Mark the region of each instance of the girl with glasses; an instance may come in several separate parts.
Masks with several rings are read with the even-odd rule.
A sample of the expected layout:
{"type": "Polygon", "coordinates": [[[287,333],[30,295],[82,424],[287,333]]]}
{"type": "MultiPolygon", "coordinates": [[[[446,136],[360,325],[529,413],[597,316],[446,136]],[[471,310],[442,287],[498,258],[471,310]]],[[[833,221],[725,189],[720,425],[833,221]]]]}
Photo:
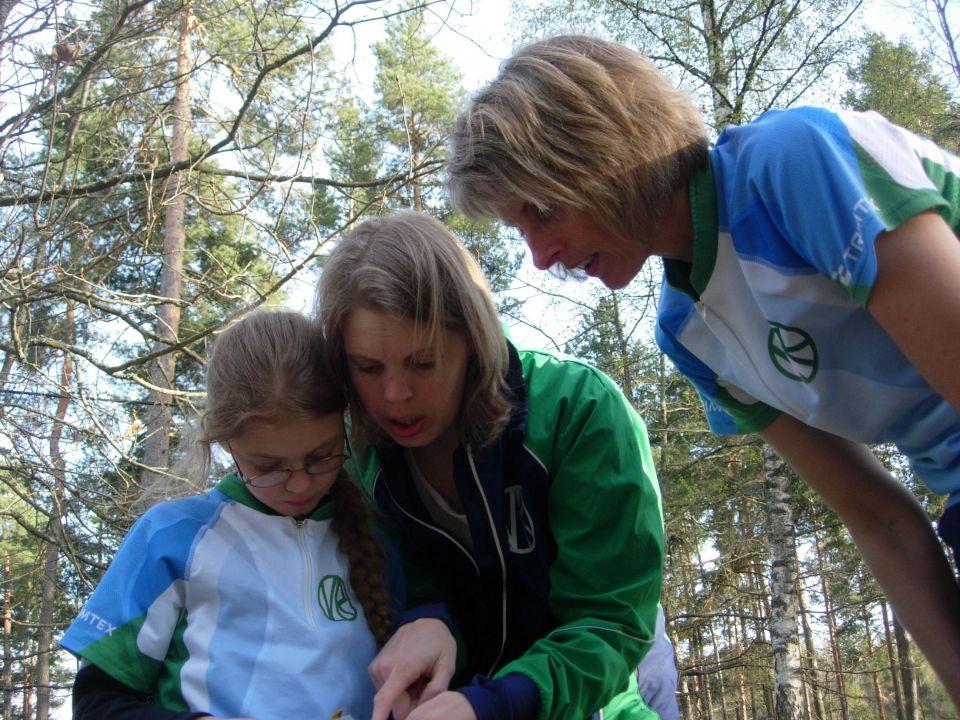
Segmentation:
{"type": "Polygon", "coordinates": [[[255,312],[221,333],[207,366],[207,398],[199,444],[203,457],[197,478],[206,477],[213,443],[229,450],[237,467],[207,494],[156,504],[133,526],[101,582],[60,643],[82,660],[74,688],[74,719],[165,720],[195,718],[370,717],[374,690],[366,670],[391,626],[390,587],[399,598],[402,582],[398,564],[370,534],[362,496],[341,470],[347,454],[342,420],[347,398],[326,371],[319,327],[293,312],[255,312]]]}
{"type": "MultiPolygon", "coordinates": [[[[366,221],[340,242],[325,263],[317,300],[333,369],[348,387],[358,475],[396,531],[411,596],[397,630],[370,669],[378,689],[372,720],[385,720],[390,711],[397,720],[585,720],[603,707],[607,720],[656,719],[637,691],[636,666],[660,637],[655,627],[662,580],[663,534],[659,495],[645,427],[622,393],[598,370],[573,359],[515,348],[504,336],[490,292],[474,258],[438,220],[408,212],[366,221]],[[449,628],[459,629],[461,653],[449,628]]],[[[653,672],[668,677],[670,699],[677,683],[671,651],[653,672]]]]}

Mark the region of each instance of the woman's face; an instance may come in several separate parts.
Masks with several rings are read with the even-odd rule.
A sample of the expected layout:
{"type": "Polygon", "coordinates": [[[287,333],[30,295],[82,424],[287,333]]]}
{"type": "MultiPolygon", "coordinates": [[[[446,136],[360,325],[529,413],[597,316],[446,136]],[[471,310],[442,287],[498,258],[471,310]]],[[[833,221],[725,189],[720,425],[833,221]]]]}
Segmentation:
{"type": "Polygon", "coordinates": [[[450,330],[442,330],[436,348],[428,345],[425,338],[419,337],[412,320],[366,308],[358,308],[350,312],[344,327],[344,345],[351,383],[364,409],[373,422],[401,446],[412,449],[453,449],[457,443],[457,421],[460,414],[469,354],[466,342],[460,334],[450,330]]]}

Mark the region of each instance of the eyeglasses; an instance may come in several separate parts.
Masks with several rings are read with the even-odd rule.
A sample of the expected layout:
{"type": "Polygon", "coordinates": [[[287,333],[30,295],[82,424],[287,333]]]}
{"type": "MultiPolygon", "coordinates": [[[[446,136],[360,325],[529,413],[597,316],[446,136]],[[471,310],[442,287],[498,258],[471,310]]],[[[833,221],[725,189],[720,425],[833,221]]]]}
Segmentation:
{"type": "Polygon", "coordinates": [[[316,459],[299,468],[288,468],[272,470],[257,476],[245,478],[234,456],[234,462],[237,467],[237,472],[241,480],[246,484],[253,487],[262,488],[271,487],[286,483],[294,472],[301,470],[311,477],[327,475],[337,472],[341,469],[345,461],[352,456],[346,448],[343,453],[331,455],[316,459]]]}

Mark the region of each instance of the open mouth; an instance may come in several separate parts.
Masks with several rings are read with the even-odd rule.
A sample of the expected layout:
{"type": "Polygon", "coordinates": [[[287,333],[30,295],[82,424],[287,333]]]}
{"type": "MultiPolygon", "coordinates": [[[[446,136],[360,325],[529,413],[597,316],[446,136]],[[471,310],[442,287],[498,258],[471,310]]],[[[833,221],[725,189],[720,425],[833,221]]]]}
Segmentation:
{"type": "Polygon", "coordinates": [[[593,253],[575,266],[568,266],[560,262],[551,265],[548,271],[555,277],[561,280],[571,279],[572,280],[585,280],[591,273],[589,268],[597,256],[597,253],[593,253]]]}
{"type": "Polygon", "coordinates": [[[597,253],[593,253],[587,257],[580,263],[572,268],[571,269],[572,272],[578,271],[585,272],[587,268],[594,260],[597,256],[597,253]]]}
{"type": "Polygon", "coordinates": [[[395,418],[388,419],[388,427],[390,434],[397,438],[406,438],[411,437],[419,433],[426,419],[422,416],[413,416],[415,417],[395,418]]]}

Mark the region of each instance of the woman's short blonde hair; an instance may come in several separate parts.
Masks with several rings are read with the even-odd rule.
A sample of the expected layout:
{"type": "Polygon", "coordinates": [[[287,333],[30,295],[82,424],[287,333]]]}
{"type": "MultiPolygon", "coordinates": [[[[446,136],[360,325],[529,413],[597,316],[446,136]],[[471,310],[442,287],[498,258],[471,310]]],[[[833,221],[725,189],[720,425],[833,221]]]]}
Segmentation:
{"type": "Polygon", "coordinates": [[[490,290],[475,259],[444,224],[426,215],[407,211],[364,221],[343,238],[323,264],[317,299],[317,314],[325,332],[329,366],[349,389],[352,430],[357,442],[379,442],[385,437],[369,418],[351,387],[343,339],[344,327],[352,310],[362,308],[383,312],[413,321],[429,346],[437,347],[443,329],[452,330],[465,339],[468,350],[467,374],[459,419],[460,439],[481,447],[497,439],[508,419],[510,406],[504,381],[510,358],[490,290]]]}
{"type": "Polygon", "coordinates": [[[498,76],[473,96],[458,119],[450,141],[446,186],[453,204],[470,217],[496,217],[501,206],[522,200],[542,210],[559,205],[586,210],[603,226],[621,236],[645,241],[666,211],[676,190],[687,184],[694,169],[707,161],[707,133],[700,113],[685,93],[673,87],[646,57],[622,45],[592,37],[568,35],[541,40],[521,48],[502,64],[498,76]]]}

